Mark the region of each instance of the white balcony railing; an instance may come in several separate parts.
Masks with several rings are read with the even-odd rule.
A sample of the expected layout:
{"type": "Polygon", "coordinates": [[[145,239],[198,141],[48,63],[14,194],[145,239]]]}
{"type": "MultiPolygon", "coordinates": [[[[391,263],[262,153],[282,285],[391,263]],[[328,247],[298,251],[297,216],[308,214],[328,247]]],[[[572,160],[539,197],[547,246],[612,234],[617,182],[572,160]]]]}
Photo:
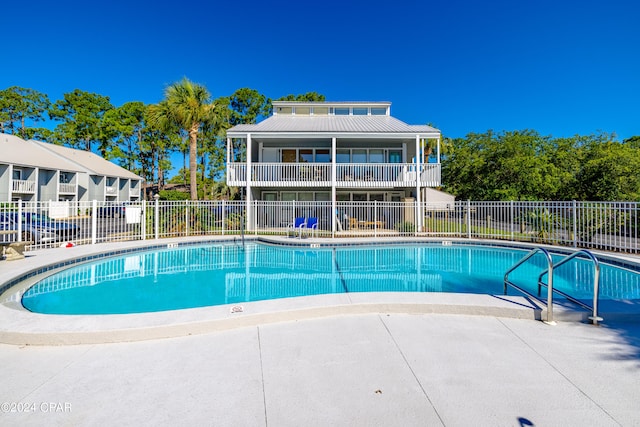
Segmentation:
{"type": "Polygon", "coordinates": [[[113,195],[113,196],[117,194],[117,190],[115,186],[107,186],[106,185],[105,190],[106,195],[113,195]]]}
{"type": "MultiPolygon", "coordinates": [[[[414,187],[418,185],[425,187],[435,187],[440,185],[441,181],[440,175],[441,171],[440,164],[422,164],[416,174],[416,165],[411,163],[399,163],[357,164],[336,164],[336,186],[346,188],[414,187]]],[[[255,163],[251,167],[252,171],[251,178],[252,185],[265,186],[280,186],[321,187],[331,186],[332,178],[331,164],[325,163],[255,163]]],[[[246,185],[246,163],[233,163],[228,165],[228,185],[237,186],[246,185]]]]}
{"type": "Polygon", "coordinates": [[[36,182],[29,180],[22,180],[12,179],[12,192],[17,193],[34,194],[36,190],[36,182]]]}
{"type": "Polygon", "coordinates": [[[75,184],[65,183],[59,183],[58,189],[59,193],[64,194],[75,194],[76,192],[76,186],[75,184]]]}
{"type": "Polygon", "coordinates": [[[130,187],[129,192],[130,197],[139,197],[140,195],[140,188],[138,187],[130,187]]]}

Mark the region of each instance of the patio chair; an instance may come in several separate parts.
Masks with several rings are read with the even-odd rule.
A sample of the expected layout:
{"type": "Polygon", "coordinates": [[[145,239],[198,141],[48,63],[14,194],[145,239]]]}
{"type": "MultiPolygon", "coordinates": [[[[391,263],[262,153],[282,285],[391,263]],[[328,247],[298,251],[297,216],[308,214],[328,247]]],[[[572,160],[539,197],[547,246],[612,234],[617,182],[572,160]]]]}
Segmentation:
{"type": "MultiPolygon", "coordinates": [[[[309,217],[307,221],[305,229],[309,230],[309,234],[312,235],[315,233],[316,237],[317,235],[318,221],[318,217],[309,217]]],[[[302,231],[301,229],[301,233],[302,235],[302,231]]]]}
{"type": "Polygon", "coordinates": [[[296,233],[298,233],[301,238],[302,234],[302,230],[307,227],[307,219],[304,217],[297,217],[294,222],[289,224],[287,227],[287,235],[295,237],[296,233]]]}

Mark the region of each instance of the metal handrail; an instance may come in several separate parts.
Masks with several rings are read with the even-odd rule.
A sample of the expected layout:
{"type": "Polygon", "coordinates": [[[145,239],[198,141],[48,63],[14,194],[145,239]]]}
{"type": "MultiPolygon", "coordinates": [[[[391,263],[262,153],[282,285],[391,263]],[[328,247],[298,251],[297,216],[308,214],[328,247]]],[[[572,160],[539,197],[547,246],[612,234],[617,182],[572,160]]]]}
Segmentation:
{"type": "Polygon", "coordinates": [[[506,272],[504,276],[504,293],[506,296],[508,286],[512,286],[519,291],[543,303],[546,302],[539,297],[524,289],[512,282],[508,278],[509,274],[515,270],[539,252],[546,256],[548,267],[546,271],[550,272],[549,278],[547,302],[547,323],[553,323],[553,267],[554,269],[552,258],[549,252],[543,248],[536,248],[532,250],[506,272]]]}
{"type": "MultiPolygon", "coordinates": [[[[556,268],[581,255],[585,255],[592,261],[594,268],[594,279],[593,288],[594,292],[593,301],[593,306],[590,306],[560,290],[555,290],[555,292],[561,294],[568,300],[588,310],[592,311],[593,315],[589,318],[595,326],[604,319],[598,316],[599,287],[600,267],[598,259],[589,250],[580,250],[567,256],[553,266],[556,268]]],[[[538,276],[538,295],[540,295],[542,286],[549,286],[542,281],[544,275],[549,273],[549,270],[545,270],[538,276]]],[[[550,278],[550,283],[553,281],[550,278]]]]}

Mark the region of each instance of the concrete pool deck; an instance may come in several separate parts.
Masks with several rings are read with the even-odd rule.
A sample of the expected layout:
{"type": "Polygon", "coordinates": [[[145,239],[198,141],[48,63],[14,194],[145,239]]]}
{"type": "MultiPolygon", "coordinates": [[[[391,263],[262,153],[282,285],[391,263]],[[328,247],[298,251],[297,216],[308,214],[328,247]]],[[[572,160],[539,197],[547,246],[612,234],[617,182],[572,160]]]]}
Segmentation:
{"type": "MultiPolygon", "coordinates": [[[[439,294],[430,301],[402,300],[402,296],[353,294],[348,301],[311,297],[280,306],[284,300],[242,304],[244,311],[232,314],[229,306],[140,315],[104,316],[52,316],[26,314],[4,305],[0,311],[0,328],[4,333],[56,335],[85,338],[130,329],[137,333],[132,339],[145,341],[100,344],[56,345],[0,345],[0,370],[3,380],[0,389],[0,425],[107,425],[115,423],[127,425],[268,425],[276,426],[353,425],[515,425],[640,425],[640,323],[608,321],[601,328],[574,321],[561,321],[554,327],[532,319],[535,312],[525,300],[439,294]],[[160,340],[149,331],[167,330],[167,322],[180,330],[160,340]],[[181,328],[191,323],[203,328],[190,331],[181,328]]],[[[0,284],[34,267],[109,247],[102,246],[34,251],[27,260],[0,263],[0,284]]],[[[134,243],[117,243],[117,248],[135,247],[134,243]]]]}

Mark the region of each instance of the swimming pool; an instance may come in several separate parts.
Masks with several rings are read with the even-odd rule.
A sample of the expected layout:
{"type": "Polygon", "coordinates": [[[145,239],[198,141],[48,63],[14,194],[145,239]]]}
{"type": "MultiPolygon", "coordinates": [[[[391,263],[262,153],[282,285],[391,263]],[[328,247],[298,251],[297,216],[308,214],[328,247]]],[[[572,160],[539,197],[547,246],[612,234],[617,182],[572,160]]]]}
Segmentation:
{"type": "MultiPolygon", "coordinates": [[[[360,292],[444,292],[490,294],[502,295],[504,272],[526,254],[526,250],[484,246],[440,244],[306,248],[283,247],[251,242],[244,246],[231,243],[211,244],[133,253],[86,263],[60,271],[40,281],[28,289],[22,296],[22,306],[33,312],[49,314],[114,314],[152,312],[309,295],[360,292]]],[[[601,268],[601,299],[640,299],[640,275],[636,272],[604,264],[601,268]]],[[[554,279],[555,287],[581,299],[592,299],[592,266],[584,260],[577,260],[557,270],[554,279]]],[[[547,264],[541,256],[533,258],[510,276],[524,288],[534,291],[538,274],[547,264]]]]}

